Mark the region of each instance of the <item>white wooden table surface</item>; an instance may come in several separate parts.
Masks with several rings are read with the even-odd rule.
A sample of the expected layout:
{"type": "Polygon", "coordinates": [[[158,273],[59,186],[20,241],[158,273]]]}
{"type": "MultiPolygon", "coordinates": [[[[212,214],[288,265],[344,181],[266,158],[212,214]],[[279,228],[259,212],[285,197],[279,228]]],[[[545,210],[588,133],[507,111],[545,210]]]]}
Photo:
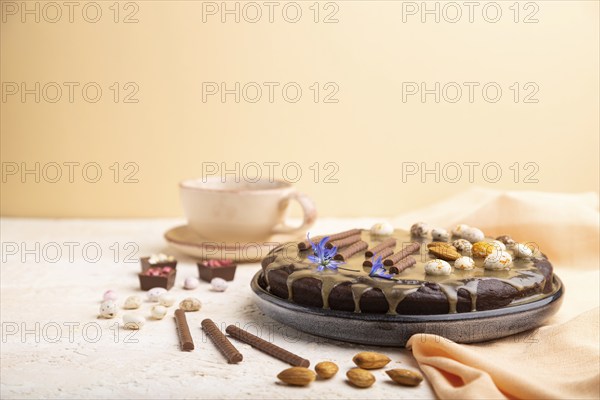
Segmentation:
{"type": "MultiPolygon", "coordinates": [[[[345,382],[345,371],[352,366],[352,356],[359,351],[376,349],[392,357],[392,367],[418,368],[409,351],[397,348],[377,348],[332,341],[305,334],[277,323],[262,315],[255,305],[248,282],[260,267],[257,263],[238,266],[235,279],[225,293],[212,292],[204,281],[194,292],[182,289],[183,279],[197,275],[195,261],[178,253],[177,280],[171,292],[179,299],[193,295],[202,300],[204,306],[199,313],[187,313],[197,350],[188,353],[180,351],[171,308],[166,318],[160,321],[149,320],[139,332],[134,333],[118,328],[119,319],[97,319],[98,307],[104,291],[111,288],[118,291],[121,303],[128,295],[141,294],[137,274],[140,269],[138,258],[153,253],[169,251],[162,237],[164,231],[183,222],[175,219],[131,220],[58,220],[1,218],[2,264],[0,270],[0,315],[2,326],[0,398],[23,398],[332,398],[433,398],[434,394],[427,381],[416,388],[405,388],[391,383],[382,370],[375,372],[378,381],[370,389],[356,389],[345,382]],[[339,375],[328,381],[316,381],[307,388],[292,388],[277,383],[276,374],[289,366],[238,342],[233,341],[244,355],[244,362],[230,366],[200,330],[200,320],[211,317],[218,326],[236,324],[310,360],[312,365],[323,360],[332,360],[340,366],[339,375]]],[[[317,234],[355,227],[369,227],[375,220],[345,220],[321,219],[312,231],[317,234]]],[[[137,312],[147,316],[152,303],[145,302],[137,312]]]]}

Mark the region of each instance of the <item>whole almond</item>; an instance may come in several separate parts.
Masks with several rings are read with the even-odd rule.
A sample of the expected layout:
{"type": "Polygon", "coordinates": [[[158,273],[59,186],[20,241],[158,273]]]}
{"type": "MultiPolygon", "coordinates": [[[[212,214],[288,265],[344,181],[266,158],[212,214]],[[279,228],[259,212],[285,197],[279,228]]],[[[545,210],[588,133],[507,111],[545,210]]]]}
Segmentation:
{"type": "Polygon", "coordinates": [[[316,379],[316,374],[311,370],[307,368],[303,367],[291,367],[280,372],[276,377],[287,384],[295,386],[305,386],[309,384],[316,379]]]}
{"type": "Polygon", "coordinates": [[[449,245],[433,245],[428,247],[428,251],[436,257],[448,261],[454,261],[462,256],[453,246],[449,245]]]}
{"type": "Polygon", "coordinates": [[[374,376],[368,371],[364,369],[358,368],[351,368],[346,374],[349,381],[355,386],[361,388],[367,388],[373,385],[376,380],[374,376]]]}
{"type": "Polygon", "coordinates": [[[384,354],[373,352],[362,352],[357,354],[353,357],[353,361],[359,368],[368,369],[376,369],[381,368],[388,364],[392,360],[384,354]]]}
{"type": "Polygon", "coordinates": [[[335,363],[327,361],[323,361],[325,362],[319,362],[319,363],[315,365],[315,370],[318,376],[323,379],[328,379],[332,377],[337,373],[339,369],[337,365],[335,363]]]}
{"type": "Polygon", "coordinates": [[[387,370],[386,373],[393,381],[401,385],[408,386],[416,386],[420,384],[423,380],[423,376],[418,372],[405,369],[394,369],[390,370],[387,370]]]}

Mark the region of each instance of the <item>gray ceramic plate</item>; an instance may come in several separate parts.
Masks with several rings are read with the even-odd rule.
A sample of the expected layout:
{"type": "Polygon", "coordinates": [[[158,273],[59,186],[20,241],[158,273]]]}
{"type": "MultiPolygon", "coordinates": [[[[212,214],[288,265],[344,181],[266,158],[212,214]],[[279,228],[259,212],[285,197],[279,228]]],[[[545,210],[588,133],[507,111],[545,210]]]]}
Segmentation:
{"type": "Polygon", "coordinates": [[[387,346],[404,346],[409,338],[415,333],[427,333],[439,335],[459,343],[475,343],[504,337],[539,327],[551,316],[556,313],[561,304],[564,291],[562,283],[555,274],[554,279],[555,291],[539,300],[495,310],[436,315],[403,315],[365,314],[308,307],[289,302],[271,294],[258,285],[259,271],[252,280],[251,287],[257,296],[256,300],[259,308],[268,316],[279,322],[304,332],[328,338],[363,344],[387,346]]]}

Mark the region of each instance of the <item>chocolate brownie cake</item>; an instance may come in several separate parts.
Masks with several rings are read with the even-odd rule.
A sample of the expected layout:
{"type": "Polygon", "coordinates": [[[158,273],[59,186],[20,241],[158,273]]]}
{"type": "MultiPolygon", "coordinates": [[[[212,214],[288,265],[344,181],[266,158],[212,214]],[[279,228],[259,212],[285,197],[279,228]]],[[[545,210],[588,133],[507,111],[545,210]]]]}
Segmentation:
{"type": "Polygon", "coordinates": [[[370,230],[352,230],[332,235],[327,239],[317,238],[298,243],[286,243],[274,249],[262,262],[262,272],[258,281],[260,286],[275,296],[306,306],[360,313],[382,313],[406,315],[424,315],[468,312],[495,309],[538,299],[553,290],[553,267],[544,255],[532,246],[516,243],[507,235],[496,238],[486,238],[480,230],[461,224],[449,234],[443,229],[429,229],[424,223],[414,224],[410,232],[395,230],[388,226],[376,225],[370,230]]]}

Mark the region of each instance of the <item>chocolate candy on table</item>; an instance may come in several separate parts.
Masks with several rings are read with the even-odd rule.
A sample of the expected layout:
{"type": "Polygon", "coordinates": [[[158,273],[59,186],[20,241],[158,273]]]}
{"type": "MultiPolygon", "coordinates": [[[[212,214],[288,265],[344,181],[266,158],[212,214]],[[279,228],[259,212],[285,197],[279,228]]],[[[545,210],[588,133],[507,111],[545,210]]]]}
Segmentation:
{"type": "Polygon", "coordinates": [[[138,274],[140,283],[140,289],[146,291],[156,287],[160,287],[169,290],[174,286],[176,275],[176,269],[169,267],[153,267],[143,272],[138,274]]]}
{"type": "Polygon", "coordinates": [[[154,255],[140,258],[140,261],[142,272],[144,272],[150,268],[155,267],[170,267],[175,269],[177,265],[177,261],[174,257],[161,254],[158,255],[154,255]]]}
{"type": "Polygon", "coordinates": [[[199,274],[200,279],[207,282],[211,282],[213,278],[218,277],[223,279],[227,281],[232,281],[234,278],[237,265],[231,260],[222,260],[210,259],[212,260],[207,260],[197,263],[199,274]]]}

